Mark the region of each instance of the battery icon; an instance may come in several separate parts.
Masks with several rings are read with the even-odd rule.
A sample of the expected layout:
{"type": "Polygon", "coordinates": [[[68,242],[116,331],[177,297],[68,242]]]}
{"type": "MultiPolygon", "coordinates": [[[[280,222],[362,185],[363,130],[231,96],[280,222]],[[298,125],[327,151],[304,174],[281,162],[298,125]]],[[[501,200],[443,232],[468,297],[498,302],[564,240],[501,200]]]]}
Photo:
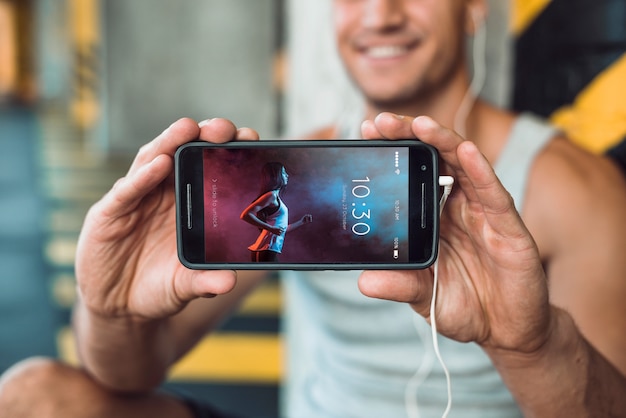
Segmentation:
{"type": "Polygon", "coordinates": [[[396,259],[400,258],[399,257],[399,250],[394,250],[393,254],[393,258],[396,259]]]}

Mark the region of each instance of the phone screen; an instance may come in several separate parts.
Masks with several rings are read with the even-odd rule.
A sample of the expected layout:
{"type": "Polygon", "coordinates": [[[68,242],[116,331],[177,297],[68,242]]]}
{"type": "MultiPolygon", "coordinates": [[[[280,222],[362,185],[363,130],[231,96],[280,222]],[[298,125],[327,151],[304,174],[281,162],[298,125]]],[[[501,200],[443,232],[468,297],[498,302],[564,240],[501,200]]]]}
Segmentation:
{"type": "Polygon", "coordinates": [[[390,268],[426,267],[435,259],[438,227],[437,190],[437,156],[433,148],[416,141],[262,141],[253,143],[238,142],[221,145],[192,143],[177,154],[179,226],[179,254],[186,265],[198,268],[230,267],[235,268],[258,268],[264,267],[301,269],[390,268]]]}

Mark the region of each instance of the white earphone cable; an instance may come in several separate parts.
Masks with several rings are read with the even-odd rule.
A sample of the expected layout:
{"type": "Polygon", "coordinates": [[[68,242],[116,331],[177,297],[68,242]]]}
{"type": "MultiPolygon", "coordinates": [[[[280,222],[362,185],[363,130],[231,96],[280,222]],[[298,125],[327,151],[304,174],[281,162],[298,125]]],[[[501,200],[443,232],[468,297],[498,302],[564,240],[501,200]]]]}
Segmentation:
{"type": "MultiPolygon", "coordinates": [[[[484,22],[474,17],[474,24],[476,29],[472,46],[473,71],[471,83],[454,116],[454,129],[461,137],[466,137],[466,122],[472,108],[486,81],[486,52],[487,32],[484,22]]],[[[433,265],[433,293],[430,306],[431,332],[432,336],[434,353],[443,369],[446,379],[448,401],[441,418],[446,418],[451,410],[452,401],[451,380],[449,372],[441,356],[437,337],[436,302],[438,283],[439,257],[433,265]]],[[[417,391],[432,369],[432,352],[425,353],[419,368],[407,383],[405,390],[405,409],[409,418],[420,418],[417,400],[417,391]]],[[[440,180],[440,185],[444,186],[444,192],[440,201],[440,216],[451,191],[453,182],[453,178],[442,176],[440,180]]],[[[413,322],[420,338],[424,341],[424,334],[416,321],[413,322]]]]}
{"type": "Polygon", "coordinates": [[[463,137],[466,137],[466,120],[478,96],[484,87],[486,79],[486,52],[487,32],[485,24],[475,19],[476,32],[472,44],[472,51],[473,69],[472,80],[469,88],[463,98],[460,105],[455,114],[453,129],[463,137]]]}
{"type": "MultiPolygon", "coordinates": [[[[405,388],[405,409],[409,418],[419,418],[419,408],[416,396],[417,391],[419,387],[427,377],[432,368],[433,362],[433,353],[438,360],[443,370],[446,377],[447,391],[447,405],[442,417],[447,417],[451,408],[452,402],[451,380],[449,372],[441,355],[439,348],[437,334],[436,312],[435,312],[438,283],[438,278],[439,256],[434,262],[433,273],[433,293],[430,305],[431,331],[433,346],[433,351],[426,351],[419,367],[407,384],[405,388]]],[[[444,190],[440,202],[439,216],[441,216],[443,209],[452,190],[454,179],[448,176],[441,176],[439,181],[444,190]]],[[[426,336],[417,322],[420,318],[415,314],[414,319],[415,328],[421,340],[426,342],[426,336]]]]}
{"type": "MultiPolygon", "coordinates": [[[[434,266],[433,292],[430,307],[430,312],[431,328],[434,352],[444,372],[446,378],[447,394],[447,404],[442,417],[443,418],[447,417],[451,409],[452,401],[451,380],[449,371],[441,355],[438,342],[436,315],[436,300],[437,296],[439,273],[438,275],[439,265],[439,257],[437,257],[434,266]]],[[[452,177],[446,177],[447,184],[444,185],[444,191],[440,203],[440,216],[442,215],[443,209],[452,190],[453,181],[452,177]]]]}

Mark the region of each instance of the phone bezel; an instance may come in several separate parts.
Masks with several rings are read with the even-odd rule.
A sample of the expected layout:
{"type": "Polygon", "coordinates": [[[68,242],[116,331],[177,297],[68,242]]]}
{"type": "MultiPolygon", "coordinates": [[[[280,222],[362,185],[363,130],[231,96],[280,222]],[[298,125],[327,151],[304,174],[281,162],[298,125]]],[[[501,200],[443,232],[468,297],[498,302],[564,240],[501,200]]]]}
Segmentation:
{"type": "Polygon", "coordinates": [[[198,141],[185,144],[178,149],[175,156],[176,223],[178,256],[182,264],[188,268],[199,270],[222,270],[226,269],[245,270],[390,270],[423,269],[433,264],[437,256],[439,229],[439,219],[438,154],[435,148],[418,140],[264,140],[260,141],[238,141],[219,144],[198,141]],[[287,263],[231,262],[217,263],[204,261],[204,200],[203,193],[192,193],[191,208],[192,229],[186,227],[189,220],[187,197],[187,184],[191,184],[191,188],[203,187],[203,177],[202,148],[292,147],[296,148],[337,147],[409,147],[409,163],[410,167],[409,184],[409,261],[394,263],[287,263]],[[424,181],[424,197],[417,197],[417,189],[420,193],[424,181]],[[429,227],[425,229],[419,227],[424,220],[429,227]],[[418,247],[423,250],[417,261],[418,247]],[[422,165],[427,165],[427,171],[421,171],[422,165]]]}

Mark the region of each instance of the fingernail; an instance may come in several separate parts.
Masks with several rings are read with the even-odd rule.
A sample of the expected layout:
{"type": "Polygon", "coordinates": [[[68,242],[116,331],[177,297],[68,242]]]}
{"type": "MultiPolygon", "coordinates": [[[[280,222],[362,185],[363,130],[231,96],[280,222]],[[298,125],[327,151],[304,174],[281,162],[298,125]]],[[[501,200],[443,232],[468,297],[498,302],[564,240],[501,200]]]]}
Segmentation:
{"type": "Polygon", "coordinates": [[[431,118],[427,116],[422,115],[418,117],[415,120],[422,124],[424,124],[434,126],[436,125],[435,121],[431,118]]]}
{"type": "Polygon", "coordinates": [[[405,119],[405,116],[403,115],[393,114],[396,119],[401,120],[405,119]]]}
{"type": "Polygon", "coordinates": [[[206,119],[202,121],[197,125],[201,128],[205,126],[214,119],[206,119]]]}

